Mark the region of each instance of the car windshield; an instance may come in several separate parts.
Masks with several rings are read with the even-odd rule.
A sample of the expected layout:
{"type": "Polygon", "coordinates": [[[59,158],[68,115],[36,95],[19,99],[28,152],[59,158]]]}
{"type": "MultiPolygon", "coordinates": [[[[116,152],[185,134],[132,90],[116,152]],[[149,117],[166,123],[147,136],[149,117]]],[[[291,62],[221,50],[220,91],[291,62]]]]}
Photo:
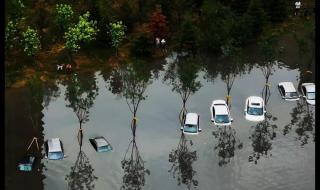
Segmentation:
{"type": "Polygon", "coordinates": [[[98,147],[98,152],[106,152],[111,150],[111,147],[107,145],[105,146],[98,147]]]}
{"type": "Polygon", "coordinates": [[[253,115],[263,115],[263,109],[261,108],[249,107],[248,110],[248,114],[253,115]]]}
{"type": "Polygon", "coordinates": [[[63,157],[63,153],[61,152],[49,152],[48,154],[48,158],[51,159],[55,160],[60,159],[64,158],[63,157]]]}
{"type": "Polygon", "coordinates": [[[308,92],[307,94],[307,98],[310,100],[315,100],[315,92],[308,92]]]}
{"type": "Polygon", "coordinates": [[[287,97],[285,98],[297,98],[298,96],[297,92],[287,92],[285,96],[287,97]]]}
{"type": "Polygon", "coordinates": [[[184,128],[184,132],[192,133],[196,133],[197,131],[197,125],[194,125],[186,124],[184,128]]]}
{"type": "Polygon", "coordinates": [[[228,115],[216,115],[215,119],[216,123],[229,123],[230,122],[229,117],[228,115]]]}

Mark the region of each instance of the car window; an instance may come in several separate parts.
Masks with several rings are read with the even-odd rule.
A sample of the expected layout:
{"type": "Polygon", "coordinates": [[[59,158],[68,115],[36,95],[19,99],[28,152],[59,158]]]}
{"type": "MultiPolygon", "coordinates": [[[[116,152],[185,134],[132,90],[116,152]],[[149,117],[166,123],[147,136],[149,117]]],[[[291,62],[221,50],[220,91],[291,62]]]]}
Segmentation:
{"type": "Polygon", "coordinates": [[[283,86],[280,86],[280,90],[282,95],[286,94],[285,93],[283,86]]]}
{"type": "Polygon", "coordinates": [[[230,122],[229,117],[228,115],[217,115],[215,118],[216,122],[219,123],[229,123],[230,122]]]}
{"type": "Polygon", "coordinates": [[[307,98],[310,100],[315,100],[315,92],[311,92],[307,93],[307,98]]]}
{"type": "Polygon", "coordinates": [[[187,124],[186,126],[185,124],[184,131],[187,132],[192,133],[196,133],[197,131],[197,125],[193,125],[187,124]]]}
{"type": "Polygon", "coordinates": [[[249,107],[248,112],[248,114],[253,115],[263,115],[263,108],[259,108],[249,107]]]}

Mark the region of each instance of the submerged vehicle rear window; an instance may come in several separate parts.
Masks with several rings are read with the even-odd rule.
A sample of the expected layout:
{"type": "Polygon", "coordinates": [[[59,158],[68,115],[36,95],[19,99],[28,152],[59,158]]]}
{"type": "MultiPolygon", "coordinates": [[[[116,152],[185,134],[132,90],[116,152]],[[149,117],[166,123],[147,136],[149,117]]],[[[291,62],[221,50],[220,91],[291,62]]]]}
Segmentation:
{"type": "Polygon", "coordinates": [[[263,109],[261,108],[257,108],[249,107],[248,112],[248,114],[253,115],[263,115],[263,109]]]}
{"type": "Polygon", "coordinates": [[[285,95],[286,98],[297,98],[298,96],[297,92],[287,92],[285,95]]]}
{"type": "Polygon", "coordinates": [[[187,124],[186,126],[185,124],[184,131],[184,132],[195,133],[197,132],[197,125],[191,125],[187,124]]]}
{"type": "Polygon", "coordinates": [[[63,153],[61,152],[49,152],[48,154],[48,158],[51,159],[62,159],[63,157],[63,153]]]}
{"type": "Polygon", "coordinates": [[[229,123],[230,122],[229,117],[228,115],[216,115],[215,119],[216,123],[229,123]]]}

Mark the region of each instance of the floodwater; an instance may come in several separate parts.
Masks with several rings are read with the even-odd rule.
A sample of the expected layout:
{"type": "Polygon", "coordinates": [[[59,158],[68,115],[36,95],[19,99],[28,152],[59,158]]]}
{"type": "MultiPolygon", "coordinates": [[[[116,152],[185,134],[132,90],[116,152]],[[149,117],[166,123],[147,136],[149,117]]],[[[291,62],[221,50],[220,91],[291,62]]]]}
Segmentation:
{"type": "MultiPolygon", "coordinates": [[[[225,81],[220,76],[229,74],[229,70],[224,70],[220,67],[207,66],[214,60],[206,60],[197,67],[197,60],[176,62],[174,53],[165,60],[142,63],[140,68],[132,64],[125,64],[114,70],[79,73],[64,80],[57,81],[54,87],[46,86],[43,90],[41,106],[32,110],[36,115],[29,114],[28,105],[32,102],[30,97],[25,95],[26,89],[11,89],[6,91],[6,189],[44,189],[48,190],[67,189],[148,189],[156,190],[171,189],[217,189],[224,190],[273,189],[310,190],[315,189],[315,172],[314,107],[306,105],[304,101],[294,102],[286,102],[281,98],[276,85],[282,81],[292,81],[296,88],[300,82],[300,68],[287,67],[285,62],[273,67],[273,73],[268,80],[270,93],[267,104],[267,118],[265,122],[257,123],[246,121],[243,114],[245,100],[248,96],[261,94],[266,82],[261,70],[256,65],[251,68],[243,67],[243,73],[236,75],[230,93],[230,102],[231,114],[234,120],[231,127],[216,127],[210,121],[210,105],[214,99],[226,99],[228,89],[225,81]],[[24,154],[33,136],[38,136],[41,154],[37,154],[41,159],[37,162],[35,170],[30,173],[17,172],[17,163],[24,154]],[[198,136],[181,135],[179,116],[185,102],[186,111],[199,113],[202,131],[198,136]],[[66,158],[58,161],[44,159],[44,141],[56,137],[62,140],[66,158]],[[111,143],[113,151],[105,153],[97,153],[88,140],[97,136],[103,136],[111,143]],[[82,125],[83,137],[81,147],[78,140],[79,122],[76,112],[83,120],[82,125]],[[34,130],[29,118],[34,116],[39,121],[34,130]],[[80,107],[89,112],[81,116],[80,107]],[[292,118],[296,118],[291,125],[292,118]]],[[[32,145],[30,152],[37,152],[36,146],[32,145]]],[[[216,63],[222,65],[227,63],[216,63]]]]}

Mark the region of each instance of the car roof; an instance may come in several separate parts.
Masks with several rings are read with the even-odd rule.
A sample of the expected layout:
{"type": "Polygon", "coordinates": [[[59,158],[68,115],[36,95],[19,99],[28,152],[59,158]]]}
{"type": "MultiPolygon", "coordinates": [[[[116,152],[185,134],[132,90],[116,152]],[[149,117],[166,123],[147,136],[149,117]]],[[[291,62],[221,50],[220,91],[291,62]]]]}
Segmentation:
{"type": "Polygon", "coordinates": [[[98,137],[94,139],[97,145],[97,147],[100,147],[109,145],[109,143],[105,140],[106,139],[102,137],[98,137]]]}
{"type": "Polygon", "coordinates": [[[315,92],[315,84],[313,83],[304,83],[301,85],[305,86],[305,87],[308,93],[309,92],[315,92]]]}
{"type": "Polygon", "coordinates": [[[215,110],[215,114],[222,115],[228,114],[228,110],[226,105],[214,105],[215,110]]]}
{"type": "Polygon", "coordinates": [[[251,107],[255,107],[262,108],[263,99],[261,97],[255,96],[251,96],[249,97],[248,97],[250,105],[249,103],[250,108],[251,107]],[[255,103],[259,103],[261,105],[254,105],[255,103]]]}
{"type": "Polygon", "coordinates": [[[296,90],[292,82],[282,82],[278,84],[281,85],[284,87],[285,92],[296,92],[296,90]]]}
{"type": "Polygon", "coordinates": [[[60,140],[59,138],[51,138],[53,139],[49,139],[48,142],[48,151],[51,152],[60,152],[62,151],[61,147],[60,140]]]}
{"type": "Polygon", "coordinates": [[[218,104],[224,104],[225,105],[226,104],[225,100],[214,100],[212,103],[213,105],[218,104]]]}
{"type": "Polygon", "coordinates": [[[186,118],[185,124],[197,125],[198,123],[198,114],[194,113],[187,113],[186,118]]]}

